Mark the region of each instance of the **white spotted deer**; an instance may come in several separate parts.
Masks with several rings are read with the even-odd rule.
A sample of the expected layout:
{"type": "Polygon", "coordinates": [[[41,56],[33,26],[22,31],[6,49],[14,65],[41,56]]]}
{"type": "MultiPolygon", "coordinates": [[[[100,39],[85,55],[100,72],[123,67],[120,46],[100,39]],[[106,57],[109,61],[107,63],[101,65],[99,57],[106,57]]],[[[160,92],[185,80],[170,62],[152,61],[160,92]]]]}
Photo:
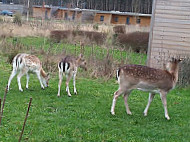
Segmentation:
{"type": "Polygon", "coordinates": [[[119,85],[119,88],[114,94],[111,110],[111,114],[115,116],[115,111],[114,111],[116,103],[117,98],[122,94],[124,94],[124,100],[127,114],[131,115],[132,114],[130,110],[127,102],[130,92],[134,89],[138,89],[144,91],[150,92],[149,96],[148,103],[144,111],[144,116],[147,116],[148,110],[151,103],[156,93],[159,93],[164,107],[165,115],[165,117],[168,121],[170,118],[168,114],[166,96],[168,92],[174,88],[177,82],[178,78],[179,63],[182,59],[176,59],[172,58],[172,61],[168,62],[165,70],[158,69],[152,68],[146,66],[138,65],[126,65],[122,67],[120,67],[117,71],[117,77],[119,85]]]}
{"type": "Polygon", "coordinates": [[[60,95],[61,86],[63,77],[64,74],[66,77],[66,91],[69,97],[70,95],[71,97],[71,94],[69,88],[69,83],[72,77],[73,77],[73,83],[74,89],[74,93],[77,94],[75,78],[76,78],[77,71],[78,67],[80,67],[84,69],[85,71],[87,70],[86,61],[83,57],[83,56],[81,53],[78,58],[73,57],[71,56],[67,56],[61,60],[58,64],[59,73],[59,77],[58,92],[57,96],[59,97],[60,95]]]}
{"type": "Polygon", "coordinates": [[[29,73],[36,73],[37,76],[40,82],[41,88],[44,89],[44,85],[46,87],[48,87],[49,75],[50,74],[46,74],[42,67],[42,64],[38,57],[36,57],[36,56],[24,53],[21,53],[16,55],[13,60],[13,69],[8,82],[8,90],[10,89],[10,85],[12,80],[16,74],[18,74],[17,77],[18,86],[20,91],[24,91],[23,90],[21,86],[21,81],[20,81],[22,76],[26,74],[27,81],[26,84],[26,89],[28,89],[29,77],[29,73]]]}

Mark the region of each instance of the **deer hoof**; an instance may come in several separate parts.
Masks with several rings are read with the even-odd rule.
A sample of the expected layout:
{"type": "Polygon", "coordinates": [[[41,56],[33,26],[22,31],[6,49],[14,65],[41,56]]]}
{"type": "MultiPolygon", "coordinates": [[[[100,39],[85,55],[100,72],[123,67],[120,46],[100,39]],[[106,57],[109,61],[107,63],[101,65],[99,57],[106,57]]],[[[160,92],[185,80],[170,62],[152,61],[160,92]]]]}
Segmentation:
{"type": "Polygon", "coordinates": [[[114,115],[116,115],[114,114],[116,113],[111,111],[111,114],[114,115]]]}
{"type": "Polygon", "coordinates": [[[132,115],[132,113],[131,112],[127,112],[128,115],[132,115]]]}
{"type": "Polygon", "coordinates": [[[168,116],[164,117],[168,120],[170,120],[170,117],[168,116]]]}
{"type": "Polygon", "coordinates": [[[75,95],[77,95],[77,92],[74,92],[75,95]]]}
{"type": "Polygon", "coordinates": [[[146,116],[147,116],[147,113],[144,112],[143,115],[146,116]]]}

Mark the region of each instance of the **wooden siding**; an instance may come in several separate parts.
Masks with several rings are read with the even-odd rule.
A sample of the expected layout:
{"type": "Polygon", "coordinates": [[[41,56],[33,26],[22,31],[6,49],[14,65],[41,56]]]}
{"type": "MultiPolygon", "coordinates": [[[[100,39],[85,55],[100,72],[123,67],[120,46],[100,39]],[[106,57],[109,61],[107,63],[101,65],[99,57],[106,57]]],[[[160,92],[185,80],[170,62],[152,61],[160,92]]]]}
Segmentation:
{"type": "Polygon", "coordinates": [[[33,7],[33,17],[35,17],[35,18],[43,18],[44,19],[47,18],[50,19],[51,18],[51,9],[50,8],[39,8],[39,7],[33,7]],[[46,11],[47,11],[47,15],[46,15],[46,11]],[[47,16],[47,17],[46,17],[47,16]]]}
{"type": "Polygon", "coordinates": [[[179,57],[189,56],[190,54],[190,0],[154,0],[153,7],[153,11],[151,25],[151,29],[149,37],[148,61],[147,64],[152,67],[159,68],[163,68],[163,64],[167,61],[172,57],[176,57],[181,56],[179,57]]]}
{"type": "Polygon", "coordinates": [[[114,24],[127,24],[127,16],[129,19],[129,25],[133,25],[146,26],[150,26],[151,17],[147,17],[141,16],[139,17],[136,16],[122,15],[113,14],[112,17],[111,23],[114,24]],[[137,21],[138,17],[140,20],[140,22],[138,25],[137,21]],[[115,18],[118,17],[118,21],[116,23],[115,18]]]}
{"type": "Polygon", "coordinates": [[[77,11],[65,10],[58,9],[57,11],[56,18],[61,19],[68,20],[81,21],[81,17],[82,13],[81,11],[77,11]],[[67,13],[67,19],[65,16],[67,13]]]}
{"type": "Polygon", "coordinates": [[[94,17],[94,22],[97,23],[101,23],[110,24],[111,20],[111,14],[101,13],[96,13],[94,17]],[[104,21],[100,21],[100,17],[103,16],[104,16],[104,21]]]}

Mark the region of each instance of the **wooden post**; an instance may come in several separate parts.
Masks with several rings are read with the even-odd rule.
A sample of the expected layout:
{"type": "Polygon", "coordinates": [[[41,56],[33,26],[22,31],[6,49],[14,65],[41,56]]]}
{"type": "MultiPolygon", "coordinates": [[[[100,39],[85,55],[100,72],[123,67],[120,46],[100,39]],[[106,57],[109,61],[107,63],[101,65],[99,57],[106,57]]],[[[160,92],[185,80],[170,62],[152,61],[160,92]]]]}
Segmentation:
{"type": "Polygon", "coordinates": [[[6,97],[8,90],[8,84],[5,90],[3,102],[1,111],[0,115],[1,113],[0,118],[0,126],[1,124],[2,119],[3,115],[3,112],[6,99],[6,97]]]}
{"type": "Polygon", "coordinates": [[[25,118],[23,126],[19,140],[19,142],[20,142],[24,131],[25,125],[27,120],[30,107],[32,102],[32,98],[30,98],[30,102],[29,103],[27,112],[25,118]]]}
{"type": "Polygon", "coordinates": [[[0,120],[1,118],[1,97],[0,99],[0,120]]]}

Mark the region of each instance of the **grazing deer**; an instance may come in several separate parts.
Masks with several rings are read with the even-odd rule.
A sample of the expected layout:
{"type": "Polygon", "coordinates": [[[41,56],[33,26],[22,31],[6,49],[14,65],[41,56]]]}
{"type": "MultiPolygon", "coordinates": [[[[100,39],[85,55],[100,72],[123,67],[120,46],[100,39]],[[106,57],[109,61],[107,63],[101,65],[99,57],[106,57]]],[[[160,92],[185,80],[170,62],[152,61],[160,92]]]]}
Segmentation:
{"type": "Polygon", "coordinates": [[[40,82],[42,90],[45,87],[43,86],[48,87],[49,75],[50,74],[46,74],[42,67],[42,65],[38,57],[24,53],[21,53],[16,55],[13,60],[13,69],[8,82],[8,91],[10,86],[11,81],[18,72],[17,79],[17,80],[19,88],[20,91],[24,91],[23,90],[21,86],[21,81],[20,81],[22,76],[26,74],[27,81],[26,83],[26,87],[28,90],[29,77],[29,73],[36,73],[37,76],[40,82]]]}
{"type": "Polygon", "coordinates": [[[111,110],[111,114],[115,116],[115,111],[114,111],[116,103],[117,98],[122,94],[124,94],[124,100],[127,114],[131,115],[132,114],[130,110],[127,102],[129,94],[133,89],[137,89],[150,92],[149,96],[148,103],[144,111],[144,116],[147,116],[147,113],[150,105],[153,100],[155,93],[159,93],[164,107],[166,120],[167,119],[168,121],[170,118],[168,114],[166,96],[169,91],[174,88],[177,82],[178,78],[178,70],[179,68],[178,63],[182,60],[180,59],[172,59],[172,61],[168,62],[166,66],[166,70],[157,69],[139,65],[127,65],[122,67],[117,70],[117,77],[119,85],[119,88],[114,94],[111,110]]]}
{"type": "Polygon", "coordinates": [[[82,54],[80,54],[78,58],[73,57],[71,56],[67,56],[58,63],[59,75],[58,93],[57,97],[58,96],[60,96],[60,92],[63,76],[64,73],[66,77],[66,91],[68,94],[68,96],[71,96],[69,89],[69,82],[72,76],[73,76],[74,93],[77,94],[76,86],[75,83],[75,79],[77,72],[78,67],[80,67],[86,70],[85,71],[87,70],[86,64],[86,60],[84,59],[82,54]]]}

